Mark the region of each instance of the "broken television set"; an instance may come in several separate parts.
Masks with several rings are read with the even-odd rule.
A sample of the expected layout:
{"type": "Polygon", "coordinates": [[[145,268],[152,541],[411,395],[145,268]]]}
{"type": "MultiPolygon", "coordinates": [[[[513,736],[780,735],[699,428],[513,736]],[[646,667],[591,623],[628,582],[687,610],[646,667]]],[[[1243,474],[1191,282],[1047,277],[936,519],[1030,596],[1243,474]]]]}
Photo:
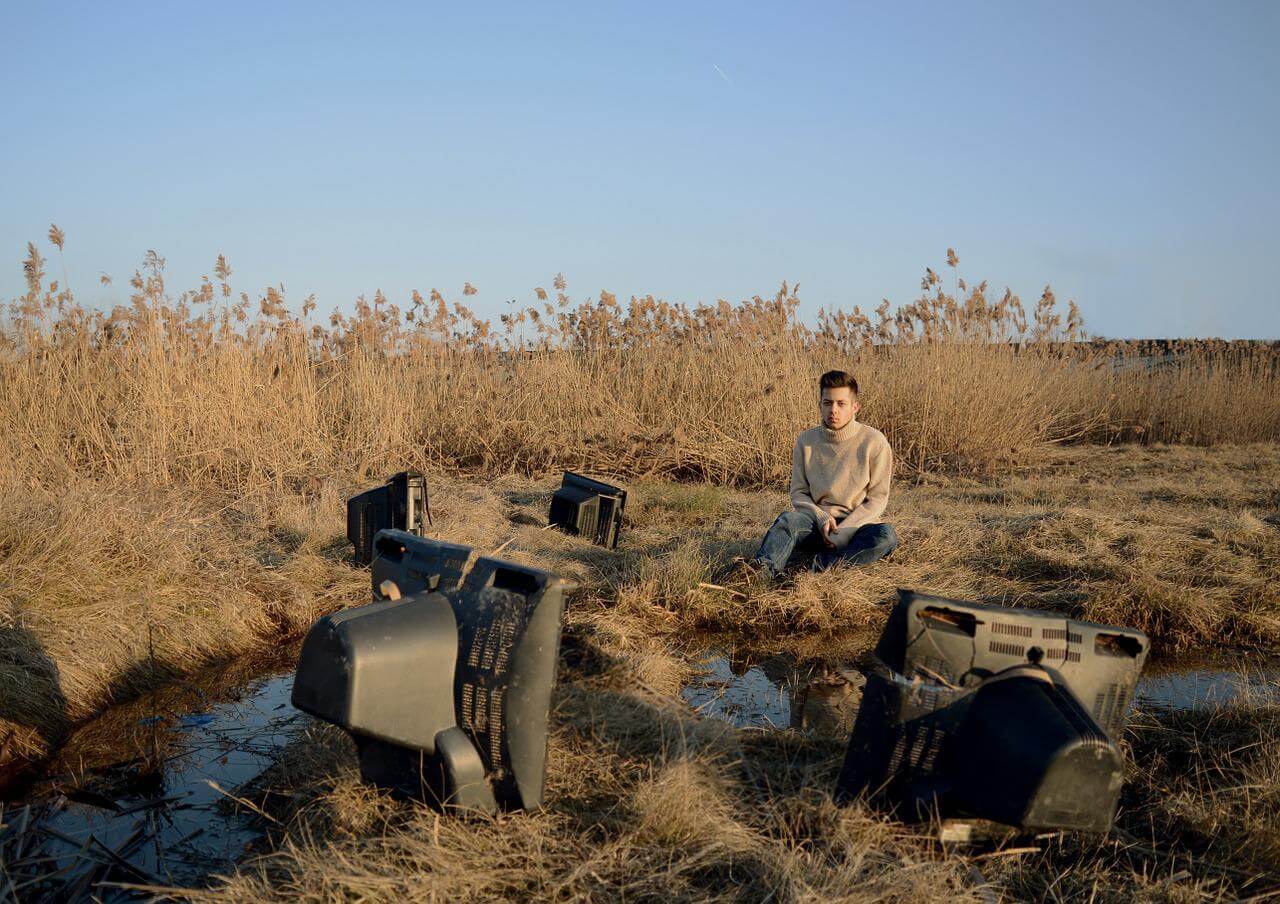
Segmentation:
{"type": "Polygon", "coordinates": [[[372,567],[373,603],[320,618],[303,641],[293,692],[294,706],[349,731],[357,746],[363,780],[441,807],[492,811],[538,807],[541,803],[545,771],[548,717],[556,674],[566,582],[554,575],[498,559],[482,557],[467,571],[471,548],[419,537],[404,531],[384,530],[375,535],[372,567]]]}
{"type": "Polygon", "coordinates": [[[561,486],[552,497],[549,516],[549,522],[572,534],[579,535],[607,548],[616,548],[619,540],[622,515],[625,508],[627,493],[626,489],[598,481],[573,472],[565,471],[561,486]]]}
{"type": "Polygon", "coordinates": [[[968,817],[1028,829],[1074,829],[1103,832],[1111,827],[1123,779],[1123,758],[1117,743],[1150,645],[1142,631],[1077,621],[1058,614],[961,601],[899,590],[899,598],[880,639],[838,781],[837,796],[845,800],[863,793],[906,819],[968,817]]]}
{"type": "Polygon", "coordinates": [[[353,563],[360,566],[369,566],[373,557],[373,539],[379,530],[396,529],[422,536],[430,520],[429,501],[425,477],[417,472],[406,471],[395,474],[383,485],[351,497],[347,502],[347,538],[353,545],[353,563]]]}

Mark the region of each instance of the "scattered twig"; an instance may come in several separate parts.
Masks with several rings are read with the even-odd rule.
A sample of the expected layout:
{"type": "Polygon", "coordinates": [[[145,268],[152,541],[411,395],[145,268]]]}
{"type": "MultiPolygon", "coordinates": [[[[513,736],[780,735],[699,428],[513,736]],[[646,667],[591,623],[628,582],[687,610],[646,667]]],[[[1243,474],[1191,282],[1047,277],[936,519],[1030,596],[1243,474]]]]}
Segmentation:
{"type": "Polygon", "coordinates": [[[118,802],[87,788],[59,788],[60,793],[69,801],[95,807],[118,814],[122,811],[118,802]]]}
{"type": "Polygon", "coordinates": [[[968,859],[973,861],[977,861],[993,859],[1008,856],[1019,856],[1024,854],[1041,852],[1041,848],[1034,846],[1014,848],[991,852],[974,856],[968,859]]]}
{"type": "Polygon", "coordinates": [[[3,858],[0,858],[0,871],[8,887],[12,900],[17,901],[17,891],[9,872],[5,865],[3,858]]]}
{"type": "Polygon", "coordinates": [[[224,789],[215,781],[211,779],[205,779],[205,783],[214,790],[243,805],[275,824],[279,825],[279,821],[275,818],[247,799],[235,795],[224,789]]]}
{"type": "Polygon", "coordinates": [[[19,823],[14,833],[15,843],[14,849],[9,854],[12,862],[20,860],[24,858],[34,836],[35,832],[28,832],[30,825],[31,808],[29,804],[23,806],[22,813],[19,823]]]}
{"type": "Polygon", "coordinates": [[[747,594],[732,589],[722,585],[705,582],[698,582],[697,586],[702,588],[722,591],[736,597],[747,599],[747,594]]]}
{"type": "Polygon", "coordinates": [[[95,845],[108,855],[114,865],[131,873],[145,881],[157,881],[155,877],[127,860],[100,840],[91,838],[95,845]]]}
{"type": "Polygon", "coordinates": [[[117,816],[127,816],[142,811],[167,805],[182,800],[185,795],[176,795],[168,797],[146,801],[118,811],[117,816]]]}

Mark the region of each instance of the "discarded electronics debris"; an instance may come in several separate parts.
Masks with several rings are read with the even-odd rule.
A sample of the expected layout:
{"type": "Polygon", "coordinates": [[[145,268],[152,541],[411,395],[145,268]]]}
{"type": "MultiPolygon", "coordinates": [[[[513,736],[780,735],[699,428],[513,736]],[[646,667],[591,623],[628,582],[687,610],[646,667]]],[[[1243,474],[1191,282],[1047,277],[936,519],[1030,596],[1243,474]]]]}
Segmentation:
{"type": "Polygon", "coordinates": [[[570,533],[582,536],[599,545],[609,548],[617,548],[622,516],[628,492],[623,488],[611,485],[571,472],[565,471],[561,487],[553,495],[550,508],[549,521],[570,533]]]}
{"type": "Polygon", "coordinates": [[[1123,778],[1123,759],[1117,743],[1150,644],[1141,631],[1076,621],[1059,614],[964,602],[902,590],[879,643],[838,781],[837,796],[845,800],[864,793],[908,820],[963,815],[1030,829],[1074,829],[1103,832],[1111,827],[1123,778]]]}
{"type": "Polygon", "coordinates": [[[378,530],[395,529],[422,536],[431,519],[425,476],[415,472],[406,471],[395,474],[383,485],[352,497],[347,502],[347,538],[354,546],[353,561],[358,566],[369,566],[373,557],[373,539],[378,530]]]}
{"type": "Polygon", "coordinates": [[[470,547],[418,537],[403,530],[382,530],[374,537],[372,571],[374,603],[323,617],[313,625],[303,643],[292,696],[294,706],[351,732],[357,746],[363,780],[442,807],[488,811],[539,807],[544,785],[548,715],[557,666],[566,582],[552,574],[484,556],[466,573],[470,547]]]}

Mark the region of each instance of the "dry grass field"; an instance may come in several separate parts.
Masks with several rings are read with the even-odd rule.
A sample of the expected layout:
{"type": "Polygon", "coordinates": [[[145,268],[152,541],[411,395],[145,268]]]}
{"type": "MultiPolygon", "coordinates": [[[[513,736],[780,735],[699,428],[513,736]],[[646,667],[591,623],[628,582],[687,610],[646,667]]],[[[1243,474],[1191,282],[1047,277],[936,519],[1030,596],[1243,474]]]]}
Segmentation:
{"type": "Polygon", "coordinates": [[[1087,616],[1140,624],[1154,635],[1158,655],[1225,645],[1276,647],[1280,608],[1266,588],[1280,576],[1276,447],[1206,449],[1173,446],[1068,449],[1027,473],[985,480],[940,477],[899,487],[891,510],[904,541],[899,554],[868,569],[799,575],[793,583],[740,596],[705,586],[730,554],[747,549],[785,496],[652,481],[638,484],[623,548],[615,553],[537,527],[556,481],[513,478],[441,488],[440,534],[470,542],[510,541],[503,555],[572,575],[582,584],[573,599],[555,711],[546,812],[458,820],[394,800],[360,785],[351,743],[331,727],[318,725],[246,792],[273,817],[264,849],[224,883],[176,896],[198,900],[584,899],[755,900],[984,900],[982,886],[1006,900],[1233,900],[1280,887],[1280,711],[1247,699],[1208,713],[1137,712],[1125,737],[1131,766],[1118,829],[1104,840],[1070,835],[1041,840],[1025,853],[992,857],[945,852],[925,831],[894,823],[861,805],[840,809],[831,793],[846,738],[796,732],[741,729],[693,714],[677,697],[709,629],[769,652],[856,648],[874,638],[896,585],[1059,608],[1087,616]]]}
{"type": "MultiPolygon", "coordinates": [[[[923,831],[896,824],[863,807],[836,808],[830,794],[845,739],[796,732],[743,730],[692,713],[677,697],[709,632],[770,652],[857,649],[877,632],[895,586],[1060,608],[1086,616],[1140,624],[1154,636],[1157,656],[1221,646],[1275,648],[1278,603],[1266,590],[1277,580],[1280,458],[1274,445],[1204,448],[1177,446],[1067,447],[1033,467],[980,480],[942,475],[899,483],[890,512],[905,542],[898,554],[870,568],[809,575],[768,590],[707,588],[731,555],[748,550],[785,495],[661,481],[636,482],[622,548],[615,553],[541,527],[555,478],[440,479],[434,486],[436,534],[563,573],[579,581],[568,615],[566,648],[554,716],[547,807],[542,813],[453,821],[360,786],[351,745],[338,732],[318,724],[250,787],[239,790],[278,821],[261,823],[269,838],[236,875],[206,891],[172,892],[195,900],[572,898],[854,900],[982,900],[984,882],[1008,899],[1233,900],[1280,884],[1279,725],[1275,707],[1244,703],[1208,713],[1138,712],[1127,735],[1131,769],[1118,830],[1106,839],[1066,836],[1044,840],[1022,854],[987,859],[944,851],[923,831]]],[[[293,544],[278,569],[315,557],[341,575],[350,602],[367,597],[363,576],[342,565],[340,494],[326,486],[293,512],[293,544]]]]}
{"type": "Polygon", "coordinates": [[[366,600],[367,575],[348,566],[341,511],[346,495],[406,466],[429,474],[436,536],[555,570],[580,582],[567,615],[566,654],[555,711],[547,811],[488,820],[447,820],[360,788],[346,743],[324,729],[293,746],[254,791],[275,819],[261,857],[200,898],[340,900],[401,898],[982,899],[988,879],[1010,898],[1197,900],[1256,895],[1280,885],[1277,712],[1247,703],[1214,715],[1139,714],[1127,738],[1135,763],[1117,835],[1105,840],[1050,839],[1038,853],[973,862],[863,808],[837,809],[829,797],[841,743],[792,733],[738,730],[694,714],[677,698],[699,639],[714,633],[771,652],[853,647],[876,633],[896,586],[1042,608],[1146,629],[1161,656],[1214,649],[1274,650],[1280,643],[1280,351],[1270,344],[1197,342],[1172,348],[1085,342],[1074,306],[1062,314],[1049,290],[1029,314],[1012,294],[989,301],[985,283],[949,294],[930,270],[918,301],[897,310],[824,312],[815,327],[798,321],[795,287],[735,305],[685,307],[651,299],[571,301],[562,279],[496,326],[432,292],[400,308],[380,296],[319,324],[310,298],[292,312],[279,291],[238,295],[224,259],[197,289],[174,296],[153,253],[130,281],[132,305],[107,313],[81,307],[29,248],[28,289],[0,323],[0,770],[48,753],[76,722],[160,682],[297,635],[320,613],[366,600]],[[855,371],[863,385],[864,419],[887,433],[898,456],[889,516],[904,541],[893,558],[866,569],[799,575],[772,589],[723,586],[731,557],[749,552],[784,503],[791,439],[813,420],[815,376],[834,365],[855,371]],[[618,477],[634,488],[622,548],[613,553],[542,528],[551,491],[565,466],[618,477]]]}

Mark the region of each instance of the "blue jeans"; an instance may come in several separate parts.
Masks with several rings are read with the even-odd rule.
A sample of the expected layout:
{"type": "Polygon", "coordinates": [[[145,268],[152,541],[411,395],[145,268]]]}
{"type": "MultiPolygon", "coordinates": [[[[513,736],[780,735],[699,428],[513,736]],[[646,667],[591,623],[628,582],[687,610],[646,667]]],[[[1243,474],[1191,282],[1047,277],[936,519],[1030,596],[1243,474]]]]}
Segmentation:
{"type": "Polygon", "coordinates": [[[755,557],[775,578],[782,573],[797,546],[818,549],[813,565],[814,570],[824,570],[838,564],[862,565],[871,563],[887,556],[897,548],[899,540],[894,528],[886,523],[864,525],[858,529],[844,548],[836,550],[827,549],[822,542],[818,521],[808,513],[793,510],[782,513],[769,528],[755,557]]]}

